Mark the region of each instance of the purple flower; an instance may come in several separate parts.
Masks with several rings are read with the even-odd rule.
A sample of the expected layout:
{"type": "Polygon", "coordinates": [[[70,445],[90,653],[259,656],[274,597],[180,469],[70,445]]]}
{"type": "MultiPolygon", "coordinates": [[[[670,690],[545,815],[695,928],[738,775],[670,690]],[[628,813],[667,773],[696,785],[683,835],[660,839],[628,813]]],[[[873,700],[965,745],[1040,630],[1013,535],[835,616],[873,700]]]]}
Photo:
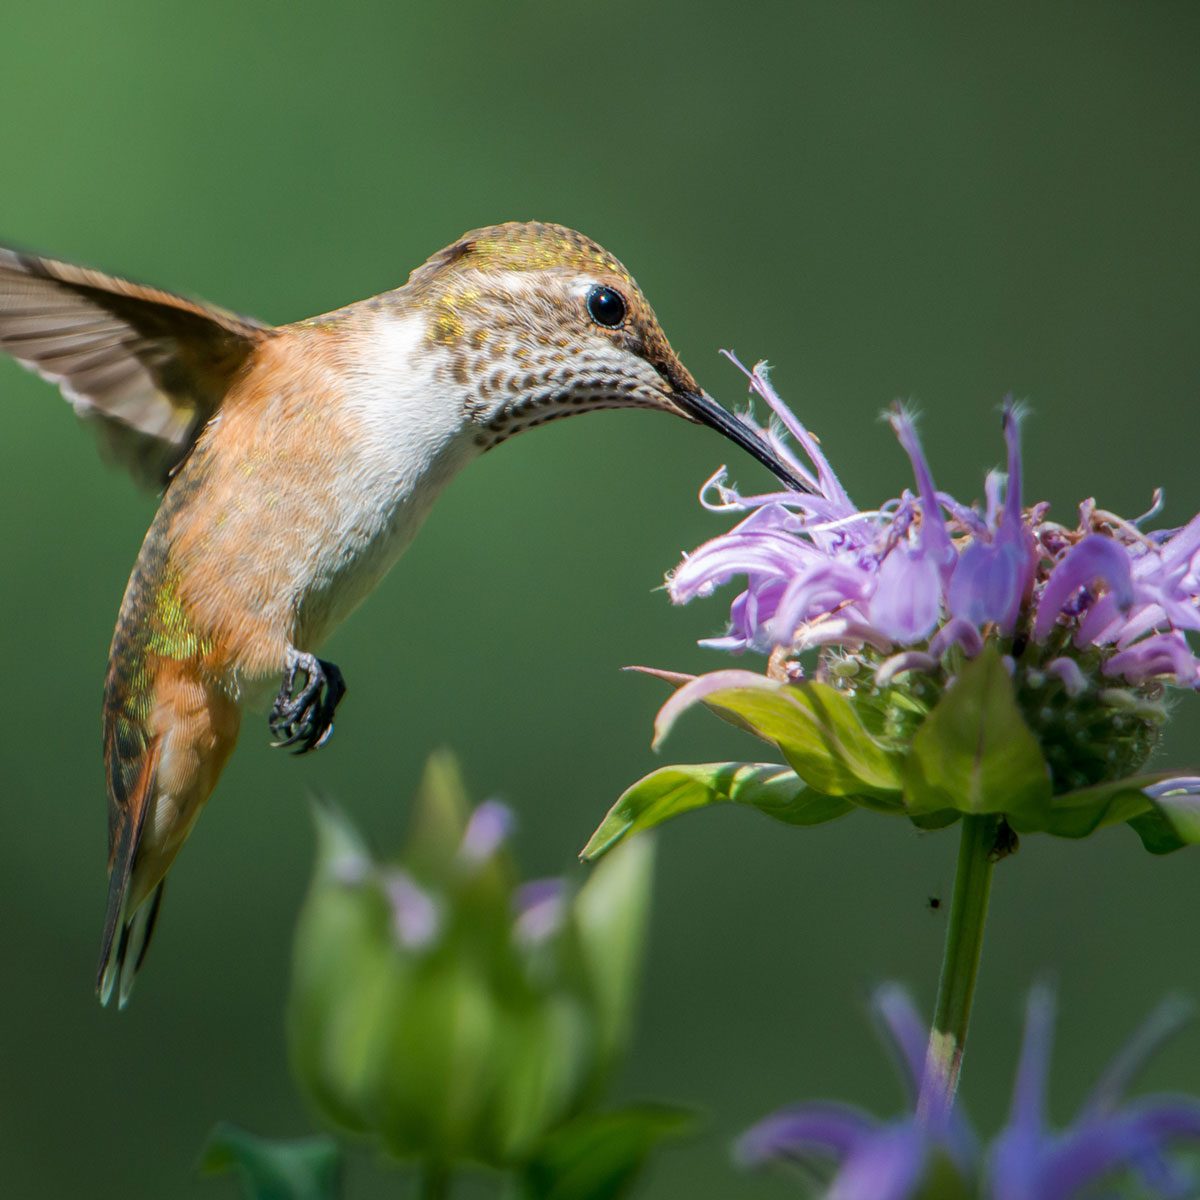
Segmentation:
{"type": "Polygon", "coordinates": [[[471,815],[461,842],[459,852],[460,858],[469,865],[479,865],[491,859],[512,833],[516,820],[511,809],[498,800],[487,800],[480,804],[471,815]]]}
{"type": "Polygon", "coordinates": [[[568,896],[565,880],[555,877],[526,882],[518,888],[514,901],[516,916],[514,931],[517,941],[526,946],[535,946],[544,942],[559,932],[566,917],[568,896]]]}
{"type": "Polygon", "coordinates": [[[1035,645],[1053,658],[1097,654],[1101,676],[1127,684],[1168,683],[1193,688],[1200,685],[1200,662],[1187,643],[1186,632],[1200,628],[1200,516],[1181,529],[1147,532],[1140,527],[1157,509],[1131,522],[1084,501],[1073,527],[1050,521],[1045,503],[1023,508],[1019,409],[1009,402],[1002,413],[1008,471],[987,476],[984,506],[966,506],[937,489],[910,415],[897,406],[889,422],[912,464],[916,488],[873,508],[860,511],[847,496],[817,442],[777,396],[760,364],[749,376],[752,391],[761,397],[812,467],[806,467],[778,428],[758,430],[782,459],[815,489],[812,495],[789,491],[744,496],[727,484],[724,468],[706,483],[701,500],[712,511],[748,514],[737,526],[688,555],[667,580],[671,598],[681,604],[742,576],[747,587],[733,602],[729,632],[708,644],[724,649],[796,652],[823,646],[872,650],[875,671],[893,654],[914,648],[938,656],[953,644],[972,657],[989,638],[1035,645]]]}
{"type": "Polygon", "coordinates": [[[391,1157],[447,1167],[466,1162],[508,1171],[537,1189],[559,1169],[542,1155],[551,1140],[581,1117],[587,1137],[615,1130],[621,1155],[611,1162],[625,1184],[655,1143],[681,1123],[668,1109],[622,1109],[594,1120],[599,1093],[626,1047],[649,907],[654,855],[649,839],[622,848],[575,887],[562,878],[523,882],[506,841],[513,815],[493,800],[472,809],[454,759],[442,751],[431,758],[411,812],[410,837],[394,858],[377,858],[345,815],[329,802],[316,805],[318,860],[297,932],[287,1031],[296,1076],[318,1111],[338,1132],[360,1136],[391,1157]]]}
{"type": "Polygon", "coordinates": [[[823,1103],[802,1104],[772,1115],[748,1131],[738,1142],[736,1155],[747,1167],[786,1162],[828,1180],[825,1200],[914,1200],[936,1179],[938,1196],[987,1196],[992,1200],[1070,1200],[1096,1194],[1095,1187],[1135,1174],[1146,1197],[1179,1198],[1195,1195],[1196,1182],[1171,1155],[1182,1143],[1200,1144],[1200,1100],[1179,1096],[1147,1096],[1121,1106],[1126,1091],[1150,1055],[1180,1026],[1188,1010],[1177,1002],[1163,1004],[1105,1070],[1071,1126],[1056,1132],[1045,1124],[1045,1098],[1053,1016],[1053,997],[1046,987],[1035,988],[1029,998],[1025,1032],[1008,1124],[985,1150],[959,1107],[949,1113],[922,1114],[917,1107],[925,1064],[925,1033],[909,999],[891,984],[877,993],[872,1004],[898,1061],[912,1110],[887,1122],[850,1106],[823,1103]]]}
{"type": "Polygon", "coordinates": [[[437,901],[414,881],[409,873],[399,868],[388,868],[380,872],[380,881],[391,908],[393,929],[398,945],[410,950],[425,949],[437,939],[441,925],[441,918],[437,901]]]}
{"type": "MultiPolygon", "coordinates": [[[[1200,840],[1200,816],[1172,782],[1170,803],[1144,791],[1147,803],[1089,790],[1135,777],[1158,743],[1167,717],[1165,687],[1200,688],[1200,663],[1187,638],[1200,627],[1200,515],[1180,529],[1146,531],[1162,497],[1141,517],[1128,521],[1085,500],[1071,525],[1051,520],[1047,503],[1023,504],[1019,409],[1009,401],[1002,410],[1007,470],[986,476],[982,502],[967,506],[938,489],[910,415],[897,405],[889,415],[890,425],[912,465],[914,487],[872,509],[858,509],[842,488],[819,444],[776,395],[760,365],[747,377],[774,414],[772,427],[758,431],[781,459],[814,490],[743,495],[727,483],[723,467],[702,489],[701,502],[712,511],[742,515],[736,527],[701,546],[668,576],[669,595],[680,604],[742,578],[725,636],[703,643],[719,649],[770,653],[768,679],[745,672],[716,672],[683,684],[659,716],[659,738],[678,714],[700,701],[776,745],[810,789],[884,800],[884,807],[922,817],[950,809],[1001,811],[1015,828],[1079,837],[1118,820],[1128,821],[1155,853],[1200,840]],[[964,797],[963,780],[981,776],[969,763],[978,745],[1008,743],[1023,722],[1031,736],[1009,760],[1020,769],[1008,796],[964,797]],[[826,741],[827,757],[841,759],[832,773],[801,752],[813,736],[787,717],[787,702],[807,687],[820,715],[841,711],[840,732],[826,741]],[[863,754],[891,756],[890,771],[861,773],[840,749],[852,727],[863,754]],[[774,700],[750,700],[749,691],[782,688],[774,700]],[[916,752],[927,760],[911,771],[900,762],[916,752]],[[1070,793],[1075,799],[1056,808],[1047,804],[1070,793]],[[960,751],[957,768],[945,755],[960,751]]],[[[1136,790],[1169,778],[1165,774],[1139,777],[1136,790]]]]}

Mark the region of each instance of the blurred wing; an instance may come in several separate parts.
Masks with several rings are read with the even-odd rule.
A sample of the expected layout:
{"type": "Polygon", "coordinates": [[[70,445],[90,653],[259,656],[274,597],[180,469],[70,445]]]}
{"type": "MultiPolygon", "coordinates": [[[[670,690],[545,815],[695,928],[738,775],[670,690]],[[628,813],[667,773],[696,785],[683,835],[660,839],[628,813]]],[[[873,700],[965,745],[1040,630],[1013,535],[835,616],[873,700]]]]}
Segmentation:
{"type": "Polygon", "coordinates": [[[271,334],[271,327],[225,311],[83,268],[0,247],[0,349],[59,386],[79,414],[95,426],[107,450],[143,484],[162,485],[189,449],[202,427],[216,412],[234,376],[258,343],[271,334]]]}

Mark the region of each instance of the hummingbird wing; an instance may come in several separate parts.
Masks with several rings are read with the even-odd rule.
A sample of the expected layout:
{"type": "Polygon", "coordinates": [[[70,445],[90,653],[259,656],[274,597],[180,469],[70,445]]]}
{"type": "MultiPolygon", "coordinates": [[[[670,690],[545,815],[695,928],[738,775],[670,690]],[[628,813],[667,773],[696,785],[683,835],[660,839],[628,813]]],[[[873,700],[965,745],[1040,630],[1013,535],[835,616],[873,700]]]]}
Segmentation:
{"type": "Polygon", "coordinates": [[[162,487],[221,403],[236,371],[273,328],[252,319],[82,267],[0,247],[0,349],[59,386],[78,414],[95,427],[104,448],[142,484],[162,487]]]}

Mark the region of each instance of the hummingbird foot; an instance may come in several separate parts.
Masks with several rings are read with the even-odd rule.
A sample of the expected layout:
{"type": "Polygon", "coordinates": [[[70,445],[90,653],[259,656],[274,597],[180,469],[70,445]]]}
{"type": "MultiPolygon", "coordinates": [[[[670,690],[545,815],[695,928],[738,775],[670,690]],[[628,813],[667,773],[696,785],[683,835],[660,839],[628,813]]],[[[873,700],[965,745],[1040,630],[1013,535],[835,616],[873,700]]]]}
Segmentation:
{"type": "Polygon", "coordinates": [[[294,754],[303,754],[321,747],[333,733],[335,711],[347,689],[341,672],[337,666],[305,652],[291,651],[281,687],[272,707],[269,719],[269,727],[276,740],[271,743],[275,748],[295,746],[294,754]]]}

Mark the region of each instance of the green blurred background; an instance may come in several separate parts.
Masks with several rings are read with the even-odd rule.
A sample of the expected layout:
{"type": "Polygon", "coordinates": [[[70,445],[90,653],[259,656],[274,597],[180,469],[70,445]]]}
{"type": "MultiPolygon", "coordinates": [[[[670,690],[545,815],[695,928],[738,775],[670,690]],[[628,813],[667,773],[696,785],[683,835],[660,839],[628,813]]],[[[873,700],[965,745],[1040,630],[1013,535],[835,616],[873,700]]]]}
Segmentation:
{"type": "MultiPolygon", "coordinates": [[[[743,388],[717,348],[774,361],[778,387],[822,436],[851,493],[866,505],[896,493],[908,468],[876,414],[896,395],[915,398],[940,485],[971,496],[1002,453],[996,404],[1009,389],[1030,400],[1027,489],[1066,516],[1084,495],[1132,515],[1161,483],[1176,524],[1200,507],[1195,471],[1200,295],[1200,8],[1182,3],[1005,6],[1001,13],[925,4],[263,4],[115,1],[94,5],[5,5],[0,82],[0,236],[285,322],[397,285],[422,258],[471,226],[533,216],[581,227],[625,259],[649,295],[681,355],[712,392],[737,403],[743,388]]],[[[328,648],[352,685],[331,747],[304,761],[273,752],[257,716],[174,874],[158,941],[129,1013],[102,1013],[90,989],[103,903],[104,811],[97,712],[111,623],[154,503],[105,466],[53,390],[0,361],[0,497],[3,825],[0,1021],[0,1189],[8,1196],[203,1197],[230,1188],[191,1175],[205,1131],[221,1116],[278,1135],[311,1128],[287,1075],[280,1022],[292,926],[310,866],[309,790],[335,793],[384,847],[394,844],[429,748],[455,746],[476,796],[499,794],[519,810],[518,853],[531,873],[572,868],[573,855],[620,788],[658,762],[647,746],[658,686],[618,671],[634,661],[693,670],[721,664],[693,641],[720,628],[728,596],[674,611],[656,586],[679,553],[724,527],[695,504],[696,487],[731,452],[712,433],[648,414],[611,414],[555,425],[485,458],[450,489],[399,569],[328,648]]],[[[638,1039],[619,1094],[695,1103],[712,1113],[704,1136],[661,1160],[646,1195],[785,1197],[783,1180],[737,1178],[726,1165],[727,1139],[747,1121],[788,1099],[829,1093],[889,1111],[897,1096],[861,1005],[871,982],[896,976],[930,1007],[945,916],[926,907],[951,885],[954,839],[859,816],[817,831],[788,831],[744,812],[712,812],[666,829],[638,1039]]],[[[1152,860],[1124,828],[1076,845],[1032,839],[999,872],[964,1096],[986,1127],[1002,1118],[1016,1043],[1020,997],[1039,971],[1058,979],[1063,1004],[1054,1107],[1064,1117],[1104,1055],[1167,989],[1200,993],[1200,855],[1152,860]]],[[[669,760],[755,756],[749,741],[698,713],[667,744],[669,760]]],[[[1200,1088],[1200,1034],[1192,1033],[1151,1075],[1159,1086],[1200,1088]]],[[[1182,703],[1165,757],[1195,764],[1200,720],[1182,703]]],[[[358,1162],[351,1196],[396,1196],[400,1181],[358,1162]]],[[[766,482],[750,461],[735,462],[742,483],[766,482]]]]}

